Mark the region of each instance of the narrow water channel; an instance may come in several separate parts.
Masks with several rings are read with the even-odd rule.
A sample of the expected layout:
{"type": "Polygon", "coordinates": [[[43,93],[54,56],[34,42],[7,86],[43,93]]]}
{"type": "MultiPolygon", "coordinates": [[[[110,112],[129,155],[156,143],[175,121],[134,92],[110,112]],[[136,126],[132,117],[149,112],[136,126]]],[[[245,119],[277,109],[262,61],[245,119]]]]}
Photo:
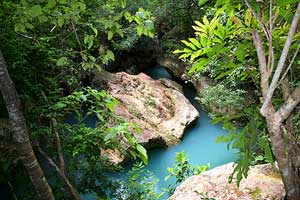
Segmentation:
{"type": "MultiPolygon", "coordinates": [[[[237,160],[237,155],[235,151],[227,149],[227,144],[223,143],[216,143],[215,141],[217,137],[227,133],[222,127],[222,124],[214,124],[209,121],[211,121],[207,113],[203,111],[195,101],[195,90],[187,85],[183,85],[184,94],[197,109],[200,113],[200,117],[195,124],[195,125],[187,129],[182,142],[175,146],[167,148],[156,149],[148,151],[149,157],[149,163],[146,168],[154,173],[155,176],[160,179],[159,188],[164,188],[173,181],[164,181],[164,177],[168,176],[167,168],[173,166],[175,157],[177,152],[183,151],[189,155],[189,160],[191,165],[202,165],[210,162],[211,168],[230,162],[237,160]]],[[[173,79],[164,67],[157,66],[144,72],[154,79],[165,78],[173,79]]]]}

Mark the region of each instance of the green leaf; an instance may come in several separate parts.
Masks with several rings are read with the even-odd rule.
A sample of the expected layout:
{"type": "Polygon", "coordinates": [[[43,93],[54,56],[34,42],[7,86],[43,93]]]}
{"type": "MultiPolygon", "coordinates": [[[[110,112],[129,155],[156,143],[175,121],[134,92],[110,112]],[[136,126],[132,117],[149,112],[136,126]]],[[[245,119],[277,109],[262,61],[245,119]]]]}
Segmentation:
{"type": "Polygon", "coordinates": [[[107,58],[110,60],[115,60],[115,58],[114,54],[111,50],[107,50],[106,53],[107,58]]]}
{"type": "Polygon", "coordinates": [[[58,59],[56,63],[57,66],[63,66],[68,64],[68,58],[66,57],[62,57],[58,59]]]}
{"type": "Polygon", "coordinates": [[[84,38],[84,44],[88,45],[88,49],[89,49],[93,46],[94,38],[92,35],[86,35],[84,38]]]}
{"type": "Polygon", "coordinates": [[[109,31],[108,34],[108,40],[111,40],[113,37],[114,33],[111,31],[109,31]]]}
{"type": "Polygon", "coordinates": [[[137,144],[136,148],[139,153],[137,156],[145,163],[143,164],[148,164],[148,157],[146,149],[141,145],[139,144],[137,144]]]}
{"type": "Polygon", "coordinates": [[[209,1],[207,0],[198,0],[198,6],[201,6],[207,3],[209,1]]]}
{"type": "Polygon", "coordinates": [[[124,8],[126,7],[126,0],[121,0],[121,7],[124,8]]]}
{"type": "Polygon", "coordinates": [[[251,25],[252,17],[251,11],[248,9],[247,8],[245,15],[245,22],[246,26],[250,27],[249,26],[251,25]]]}
{"type": "Polygon", "coordinates": [[[42,15],[43,16],[39,16],[38,18],[40,22],[40,23],[44,23],[48,21],[48,18],[46,16],[42,15]]]}
{"type": "Polygon", "coordinates": [[[98,33],[98,31],[91,23],[90,27],[93,31],[95,33],[95,37],[97,37],[98,33]]]}
{"type": "Polygon", "coordinates": [[[29,13],[32,17],[36,17],[43,14],[42,9],[40,5],[34,5],[34,6],[30,8],[29,13]]]}
{"type": "Polygon", "coordinates": [[[140,37],[143,33],[143,29],[145,28],[141,25],[140,25],[136,27],[137,33],[140,37]]]}
{"type": "Polygon", "coordinates": [[[189,41],[191,41],[193,45],[194,45],[198,48],[200,49],[202,47],[198,40],[194,38],[189,38],[189,41]]]}
{"type": "Polygon", "coordinates": [[[64,17],[63,16],[59,16],[57,22],[59,27],[62,27],[64,23],[64,17]]]}
{"type": "Polygon", "coordinates": [[[193,50],[197,50],[197,49],[192,43],[188,42],[185,40],[181,40],[181,42],[185,44],[185,45],[193,50]]]}
{"type": "Polygon", "coordinates": [[[53,109],[55,110],[59,110],[67,106],[66,105],[66,104],[62,102],[57,102],[59,103],[54,104],[53,109]]]}
{"type": "Polygon", "coordinates": [[[54,8],[56,4],[56,0],[48,0],[47,7],[50,8],[54,8]]]}
{"type": "Polygon", "coordinates": [[[114,108],[115,104],[113,102],[109,102],[104,105],[112,112],[114,111],[114,108]]]}

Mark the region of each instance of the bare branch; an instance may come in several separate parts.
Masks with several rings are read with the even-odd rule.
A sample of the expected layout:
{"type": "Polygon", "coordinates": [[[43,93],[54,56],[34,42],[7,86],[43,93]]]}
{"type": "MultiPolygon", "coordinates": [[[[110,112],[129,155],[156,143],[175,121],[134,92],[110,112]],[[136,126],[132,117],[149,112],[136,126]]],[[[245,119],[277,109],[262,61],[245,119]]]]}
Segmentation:
{"type": "Polygon", "coordinates": [[[273,2],[274,1],[270,0],[269,11],[269,47],[268,64],[268,68],[271,74],[274,68],[275,59],[273,45],[273,40],[272,42],[273,38],[272,36],[273,32],[273,15],[272,10],[273,6],[273,2]]]}
{"type": "Polygon", "coordinates": [[[299,104],[300,100],[300,86],[299,86],[295,88],[293,92],[288,98],[285,102],[279,109],[276,113],[277,114],[281,117],[281,122],[287,119],[296,106],[299,104]]]}
{"type": "Polygon", "coordinates": [[[57,123],[56,119],[52,118],[51,121],[53,133],[55,134],[56,142],[57,149],[59,162],[60,166],[59,168],[61,172],[65,173],[65,166],[64,157],[62,153],[62,148],[60,138],[58,133],[56,129],[57,125],[57,123]]]}
{"type": "Polygon", "coordinates": [[[60,169],[56,163],[48,156],[46,152],[43,151],[39,145],[38,146],[38,150],[41,154],[48,162],[51,166],[53,166],[66,185],[68,189],[74,200],[81,200],[81,198],[77,190],[76,189],[69,180],[65,174],[65,172],[60,170],[60,169]]]}
{"type": "Polygon", "coordinates": [[[47,153],[43,151],[39,145],[37,147],[38,150],[41,154],[48,162],[51,166],[55,168],[55,170],[59,173],[60,171],[58,165],[49,157],[47,153]]]}
{"type": "Polygon", "coordinates": [[[256,19],[262,28],[268,41],[270,41],[270,37],[269,36],[270,34],[264,24],[262,20],[254,10],[250,4],[248,0],[244,0],[245,3],[251,12],[252,14],[256,19]]]}
{"type": "Polygon", "coordinates": [[[79,45],[81,52],[82,50],[82,48],[81,43],[79,37],[77,33],[77,28],[76,30],[75,24],[73,19],[71,19],[71,22],[74,33],[76,37],[76,39],[79,45]]]}
{"type": "Polygon", "coordinates": [[[290,47],[292,43],[293,38],[295,34],[297,26],[299,21],[300,15],[300,3],[298,3],[297,9],[292,22],[286,41],[283,49],[275,72],[266,96],[266,98],[261,109],[261,113],[264,115],[269,104],[270,104],[279,79],[284,66],[287,58],[290,47]]]}
{"type": "Polygon", "coordinates": [[[268,81],[270,74],[268,71],[267,66],[266,58],[264,50],[261,39],[257,31],[256,30],[252,30],[252,34],[253,40],[256,50],[258,58],[259,63],[259,67],[261,74],[261,87],[264,100],[266,97],[269,85],[268,81]]]}
{"type": "Polygon", "coordinates": [[[300,43],[299,43],[297,48],[290,63],[289,64],[289,65],[282,77],[278,83],[276,87],[278,87],[282,82],[285,78],[288,72],[291,68],[295,60],[300,49],[300,43]]]}

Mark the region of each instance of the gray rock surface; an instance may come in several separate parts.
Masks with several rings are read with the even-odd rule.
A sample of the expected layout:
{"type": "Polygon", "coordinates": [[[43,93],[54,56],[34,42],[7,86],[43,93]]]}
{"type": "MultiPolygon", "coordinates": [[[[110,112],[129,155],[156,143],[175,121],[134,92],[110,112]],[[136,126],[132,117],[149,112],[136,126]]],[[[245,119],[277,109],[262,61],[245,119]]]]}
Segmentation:
{"type": "Polygon", "coordinates": [[[283,183],[280,175],[274,166],[270,164],[258,165],[250,168],[247,179],[243,179],[240,184],[239,189],[236,184],[236,179],[232,183],[228,183],[228,178],[233,170],[233,163],[229,163],[224,165],[223,165],[189,178],[185,181],[177,188],[175,192],[168,200],[200,200],[204,199],[215,200],[279,200],[283,199],[285,195],[285,191],[283,183]]]}

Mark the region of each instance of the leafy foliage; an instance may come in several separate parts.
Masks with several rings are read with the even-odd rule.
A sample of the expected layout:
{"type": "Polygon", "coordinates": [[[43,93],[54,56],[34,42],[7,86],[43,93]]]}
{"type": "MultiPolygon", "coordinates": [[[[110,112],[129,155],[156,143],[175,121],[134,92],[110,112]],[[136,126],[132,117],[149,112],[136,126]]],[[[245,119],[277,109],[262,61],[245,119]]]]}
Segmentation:
{"type": "Polygon", "coordinates": [[[165,177],[165,180],[167,180],[171,178],[171,177],[175,177],[176,181],[176,185],[168,188],[167,191],[169,195],[173,194],[173,193],[175,190],[177,185],[179,184],[189,177],[193,175],[197,175],[205,171],[209,170],[210,166],[210,164],[204,165],[194,166],[194,167],[189,164],[189,159],[187,154],[183,151],[176,153],[175,162],[174,166],[168,168],[169,175],[165,177]]]}
{"type": "MultiPolygon", "coordinates": [[[[259,113],[258,109],[252,108],[244,109],[244,116],[248,116],[250,120],[246,126],[239,130],[234,126],[227,121],[225,128],[232,132],[228,134],[218,137],[216,141],[219,142],[224,142],[228,143],[228,148],[238,149],[238,158],[232,175],[229,180],[232,181],[232,178],[236,175],[238,185],[242,179],[247,177],[247,173],[251,165],[253,165],[267,162],[268,163],[274,163],[274,158],[271,147],[269,138],[267,135],[267,128],[263,118],[259,113]]],[[[218,122],[217,118],[213,121],[218,122]]],[[[224,118],[219,120],[224,121],[224,118]]]]}
{"type": "Polygon", "coordinates": [[[154,177],[152,173],[152,172],[149,171],[144,169],[145,166],[141,163],[136,163],[128,173],[129,178],[128,183],[128,187],[127,192],[128,190],[128,195],[126,199],[131,200],[139,199],[144,200],[158,200],[162,197],[163,193],[158,193],[157,190],[157,184],[159,180],[154,177]]]}
{"type": "Polygon", "coordinates": [[[237,115],[238,112],[243,110],[245,102],[245,100],[243,96],[245,93],[245,91],[240,89],[234,90],[228,88],[224,85],[220,84],[218,84],[214,86],[209,86],[204,89],[196,98],[200,103],[202,105],[211,113],[211,117],[213,115],[220,115],[224,114],[229,115],[237,115]]]}
{"type": "Polygon", "coordinates": [[[243,20],[232,14],[228,15],[224,13],[224,9],[217,9],[215,15],[210,21],[205,15],[201,21],[195,21],[193,28],[195,31],[195,38],[191,38],[181,41],[187,48],[175,50],[174,53],[178,53],[182,55],[178,58],[193,64],[189,70],[189,74],[202,73],[208,73],[213,78],[217,80],[222,80],[225,78],[231,77],[231,82],[246,81],[254,81],[255,84],[258,84],[257,75],[257,71],[254,66],[256,61],[250,58],[256,53],[251,47],[252,45],[249,33],[247,32],[249,20],[253,23],[249,18],[252,16],[247,17],[243,20]]]}

